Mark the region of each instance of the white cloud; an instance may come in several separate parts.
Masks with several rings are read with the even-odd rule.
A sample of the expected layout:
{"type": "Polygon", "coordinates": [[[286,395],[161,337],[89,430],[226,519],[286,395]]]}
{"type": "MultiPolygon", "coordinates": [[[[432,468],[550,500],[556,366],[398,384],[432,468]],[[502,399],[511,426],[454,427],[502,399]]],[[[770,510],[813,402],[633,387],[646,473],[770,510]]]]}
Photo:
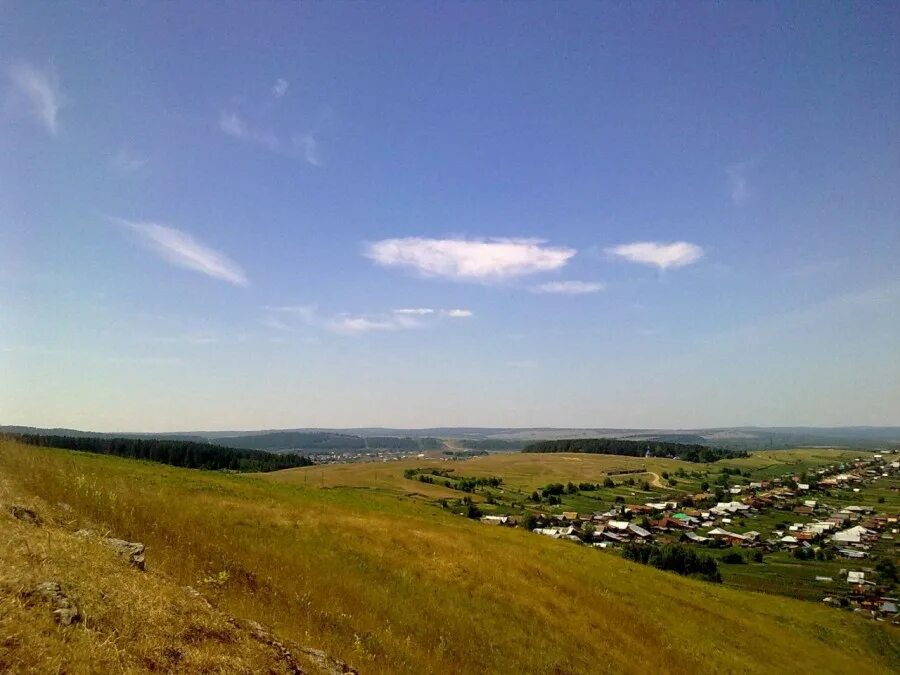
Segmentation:
{"type": "Polygon", "coordinates": [[[147,164],[147,160],[133,156],[124,149],[121,149],[109,158],[110,166],[115,170],[121,173],[131,173],[137,171],[147,164]]]}
{"type": "Polygon", "coordinates": [[[574,281],[556,281],[542,284],[535,287],[531,290],[538,293],[547,293],[577,295],[595,293],[605,290],[606,286],[604,283],[596,282],[574,281]]]}
{"type": "Polygon", "coordinates": [[[289,85],[287,81],[282,78],[278,78],[273,86],[272,91],[275,97],[280,98],[284,96],[288,89],[289,85]]]}
{"type": "Polygon", "coordinates": [[[251,126],[235,112],[223,112],[219,119],[219,129],[227,135],[235,139],[262,147],[274,153],[294,159],[301,159],[318,168],[321,164],[319,159],[317,142],[312,133],[296,134],[288,141],[279,137],[271,131],[256,128],[251,126]]]}
{"type": "Polygon", "coordinates": [[[402,308],[393,310],[394,314],[404,315],[421,316],[434,314],[435,310],[430,308],[402,308]]]}
{"type": "Polygon", "coordinates": [[[243,270],[224,254],[209,248],[186,233],[174,228],[150,222],[134,222],[116,218],[118,223],[137,234],[142,244],[173,265],[202,273],[208,276],[240,286],[246,286],[248,281],[243,270]]]}
{"type": "Polygon", "coordinates": [[[620,257],[632,262],[657,267],[662,270],[681,267],[694,263],[702,257],[704,253],[702,248],[692,243],[684,242],[663,243],[659,242],[636,242],[606,249],[607,253],[620,257]]]}
{"type": "Polygon", "coordinates": [[[743,204],[749,197],[749,187],[746,173],[749,166],[749,162],[741,162],[726,167],[726,174],[728,181],[730,198],[735,205],[743,204]]]}
{"type": "Polygon", "coordinates": [[[389,313],[355,314],[342,313],[333,315],[322,314],[315,305],[289,305],[287,306],[266,306],[262,309],[268,313],[264,320],[264,324],[275,329],[288,332],[298,332],[300,327],[310,327],[339,334],[350,335],[372,332],[390,332],[422,328],[429,325],[426,320],[434,321],[435,314],[456,318],[471,317],[472,311],[462,309],[436,310],[429,308],[396,309],[389,313]]]}
{"type": "Polygon", "coordinates": [[[543,246],[544,241],[537,239],[436,239],[411,237],[381,240],[368,245],[364,255],[380,265],[411,268],[426,276],[473,281],[492,281],[562,268],[577,251],[571,248],[543,246]]]}
{"type": "Polygon", "coordinates": [[[26,64],[9,67],[8,72],[15,93],[22,98],[40,123],[54,136],[58,131],[59,126],[58,122],[59,112],[64,100],[59,87],[58,76],[51,70],[44,71],[26,64]]]}
{"type": "Polygon", "coordinates": [[[293,139],[294,144],[302,148],[305,161],[312,166],[320,167],[320,163],[317,152],[318,148],[316,138],[310,133],[297,136],[293,139]]]}

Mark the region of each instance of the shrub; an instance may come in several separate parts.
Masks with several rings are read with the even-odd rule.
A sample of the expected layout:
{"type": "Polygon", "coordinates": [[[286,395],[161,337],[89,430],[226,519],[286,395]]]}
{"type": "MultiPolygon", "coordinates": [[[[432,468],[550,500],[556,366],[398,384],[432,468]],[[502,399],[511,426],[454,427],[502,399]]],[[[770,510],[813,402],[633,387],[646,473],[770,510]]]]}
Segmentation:
{"type": "Polygon", "coordinates": [[[744,564],[747,562],[739,552],[733,551],[727,554],[721,558],[722,562],[728,564],[744,564]]]}

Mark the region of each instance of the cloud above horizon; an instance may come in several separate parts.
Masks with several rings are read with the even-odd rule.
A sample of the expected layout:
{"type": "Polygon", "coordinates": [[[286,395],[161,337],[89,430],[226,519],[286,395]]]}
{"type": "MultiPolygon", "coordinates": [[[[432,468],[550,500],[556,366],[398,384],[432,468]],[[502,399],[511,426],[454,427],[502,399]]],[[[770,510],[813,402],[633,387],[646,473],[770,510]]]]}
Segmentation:
{"type": "Polygon", "coordinates": [[[466,318],[474,316],[470,310],[462,309],[402,308],[388,312],[360,314],[342,313],[331,315],[321,313],[316,304],[306,305],[266,306],[262,309],[268,313],[263,322],[269,327],[288,332],[299,332],[299,325],[343,335],[355,335],[372,332],[390,332],[422,328],[428,325],[426,318],[434,322],[436,315],[452,318],[466,318]]]}
{"type": "Polygon", "coordinates": [[[63,105],[64,99],[60,89],[58,76],[52,69],[42,70],[28,64],[19,64],[8,68],[7,73],[16,96],[29,108],[35,119],[53,135],[57,134],[59,127],[59,111],[63,105]]]}
{"type": "Polygon", "coordinates": [[[703,249],[695,244],[680,241],[671,243],[655,242],[636,242],[617,246],[605,249],[608,254],[619,257],[631,262],[656,267],[662,270],[687,266],[699,260],[704,254],[703,249]]]}
{"type": "Polygon", "coordinates": [[[601,282],[589,282],[572,280],[570,281],[557,281],[544,283],[534,287],[532,291],[537,293],[578,295],[596,293],[606,290],[606,284],[601,282]]]}
{"type": "Polygon", "coordinates": [[[457,280],[486,282],[495,281],[561,268],[577,253],[573,248],[544,246],[545,241],[540,239],[441,239],[409,237],[381,240],[367,245],[364,255],[382,266],[409,268],[427,277],[437,277],[457,280]]]}
{"type": "Polygon", "coordinates": [[[728,166],[725,170],[729,186],[729,195],[732,202],[736,205],[740,205],[746,202],[750,196],[747,175],[747,170],[750,166],[749,162],[739,162],[728,166]]]}
{"type": "Polygon", "coordinates": [[[275,97],[280,98],[284,96],[288,89],[289,84],[286,80],[282,78],[278,78],[272,88],[272,92],[275,97]]]}
{"type": "Polygon", "coordinates": [[[218,124],[220,131],[232,138],[243,142],[261,147],[276,154],[293,159],[301,159],[310,165],[317,167],[321,165],[318,154],[318,144],[313,133],[298,133],[291,136],[290,140],[286,140],[270,131],[250,126],[247,121],[235,112],[222,112],[218,124]]]}
{"type": "Polygon", "coordinates": [[[121,219],[113,219],[119,224],[136,234],[140,243],[174,266],[199,272],[207,276],[239,286],[247,286],[249,282],[244,272],[239,265],[222,253],[206,246],[187,233],[172,227],[150,222],[138,222],[121,219]]]}

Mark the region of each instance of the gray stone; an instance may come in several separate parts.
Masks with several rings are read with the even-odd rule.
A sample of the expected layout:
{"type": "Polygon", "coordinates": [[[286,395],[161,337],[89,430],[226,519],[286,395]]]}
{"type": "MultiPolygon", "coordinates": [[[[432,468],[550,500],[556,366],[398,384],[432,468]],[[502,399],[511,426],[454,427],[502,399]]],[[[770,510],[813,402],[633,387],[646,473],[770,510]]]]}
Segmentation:
{"type": "Polygon", "coordinates": [[[81,613],[75,601],[62,591],[60,583],[53,581],[39,583],[35,589],[26,595],[30,598],[40,600],[49,604],[56,621],[63,626],[68,626],[81,620],[81,613]]]}
{"type": "Polygon", "coordinates": [[[141,570],[145,569],[145,548],[144,544],[136,542],[129,542],[124,540],[113,538],[105,538],[104,542],[116,551],[119,555],[127,558],[130,564],[141,570]]]}

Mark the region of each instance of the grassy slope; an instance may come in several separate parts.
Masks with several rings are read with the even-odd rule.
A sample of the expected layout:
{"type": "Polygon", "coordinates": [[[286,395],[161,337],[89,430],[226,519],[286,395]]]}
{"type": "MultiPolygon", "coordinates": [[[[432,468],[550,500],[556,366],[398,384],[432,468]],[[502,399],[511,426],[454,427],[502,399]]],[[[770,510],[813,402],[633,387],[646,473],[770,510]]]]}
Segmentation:
{"type": "Polygon", "coordinates": [[[732,590],[634,565],[614,556],[508,529],[488,527],[381,490],[323,489],[299,481],[198,472],[111,458],[16,446],[0,444],[0,472],[27,492],[72,505],[73,528],[85,517],[106,524],[116,535],[148,543],[148,570],[164,573],[177,584],[196,584],[203,576],[226,569],[231,578],[218,592],[218,601],[229,613],[271,624],[283,636],[322,648],[367,672],[746,672],[813,670],[824,672],[890,672],[900,666],[896,633],[891,628],[813,604],[732,590]]]}

